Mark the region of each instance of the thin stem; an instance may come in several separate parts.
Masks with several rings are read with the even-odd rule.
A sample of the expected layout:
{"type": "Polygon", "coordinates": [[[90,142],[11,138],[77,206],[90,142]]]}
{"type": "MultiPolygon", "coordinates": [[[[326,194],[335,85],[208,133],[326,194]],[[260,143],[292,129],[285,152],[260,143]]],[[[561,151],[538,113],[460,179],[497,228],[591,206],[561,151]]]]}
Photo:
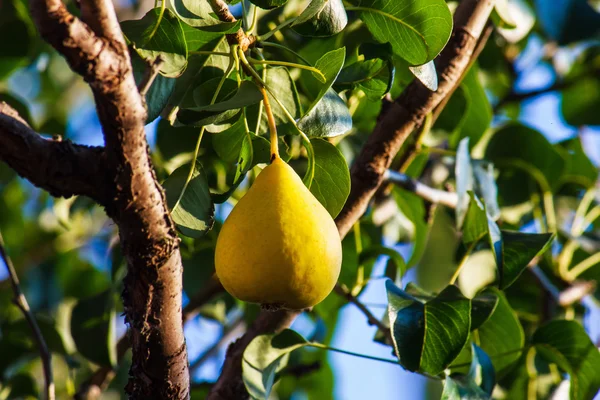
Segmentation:
{"type": "MultiPolygon", "coordinates": [[[[196,144],[189,173],[186,179],[186,181],[178,198],[172,210],[174,213],[184,195],[188,185],[192,178],[195,171],[196,161],[198,157],[201,143],[205,130],[205,126],[203,126],[200,131],[196,144]]],[[[232,71],[234,66],[233,57],[232,57],[229,64],[228,68],[223,76],[220,81],[210,102],[211,105],[215,103],[222,87],[225,81],[230,75],[232,71]]]]}
{"type": "Polygon", "coordinates": [[[53,374],[51,360],[51,354],[44,339],[39,327],[24,295],[21,290],[18,276],[10,258],[5,251],[3,238],[0,232],[0,255],[7,268],[13,290],[14,296],[13,300],[16,306],[20,309],[24,316],[33,333],[34,338],[38,346],[43,366],[45,385],[45,398],[48,400],[55,400],[55,390],[53,378],[53,374]]]}
{"type": "Polygon", "coordinates": [[[306,345],[310,347],[318,348],[352,356],[370,360],[384,362],[401,366],[400,362],[396,360],[384,358],[377,357],[363,354],[353,352],[341,349],[328,346],[320,343],[315,342],[311,342],[306,345]]]}
{"type": "Polygon", "coordinates": [[[369,325],[376,326],[385,334],[387,338],[391,341],[391,335],[389,327],[385,326],[371,311],[344,287],[337,283],[334,289],[337,294],[345,298],[349,302],[353,304],[367,317],[367,321],[369,325]]]}
{"type": "Polygon", "coordinates": [[[567,272],[566,277],[568,281],[572,281],[576,279],[580,275],[587,270],[600,262],[600,252],[598,252],[585,259],[572,268],[567,272]]]}
{"type": "Polygon", "coordinates": [[[218,56],[222,56],[231,57],[231,54],[227,52],[223,52],[205,51],[188,51],[188,54],[193,55],[203,55],[218,56]]]}
{"type": "MultiPolygon", "coordinates": [[[[256,126],[255,132],[258,136],[259,133],[262,120],[263,108],[263,104],[261,101],[259,104],[257,121],[256,126]]],[[[262,73],[262,81],[266,83],[267,75],[267,68],[263,68],[262,73]]],[[[264,56],[263,56],[262,52],[258,51],[257,50],[257,55],[262,59],[264,60],[264,56]]]]}
{"type": "Polygon", "coordinates": [[[161,2],[161,6],[158,17],[157,18],[156,24],[154,25],[153,29],[148,38],[147,41],[151,40],[156,33],[159,27],[163,17],[165,11],[166,3],[167,0],[162,0],[161,2]]]}
{"type": "Polygon", "coordinates": [[[264,87],[261,87],[260,90],[263,96],[264,107],[267,118],[270,134],[270,142],[271,162],[275,160],[280,158],[278,146],[278,140],[277,129],[273,113],[270,104],[267,92],[264,87]]]}
{"type": "Polygon", "coordinates": [[[232,323],[224,327],[220,338],[201,355],[193,362],[190,365],[190,374],[194,374],[209,358],[215,354],[215,353],[221,346],[232,338],[233,334],[244,322],[243,315],[232,322],[232,323]]]}
{"type": "Polygon", "coordinates": [[[583,222],[585,215],[595,196],[596,192],[596,188],[589,188],[586,192],[579,204],[576,211],[571,229],[571,234],[574,236],[579,236],[584,229],[583,222]]]}
{"type": "Polygon", "coordinates": [[[262,60],[257,60],[252,58],[248,58],[249,62],[253,64],[269,65],[280,66],[284,66],[293,68],[297,68],[311,71],[319,75],[323,83],[326,82],[326,78],[320,70],[316,68],[311,66],[282,61],[278,61],[268,60],[270,61],[262,60]]]}
{"type": "Polygon", "coordinates": [[[285,21],[278,25],[270,31],[262,35],[258,36],[257,40],[261,41],[265,40],[269,38],[274,34],[289,25],[293,23],[297,18],[293,18],[286,21],[285,21]]]}
{"type": "Polygon", "coordinates": [[[454,285],[459,276],[461,271],[464,267],[469,257],[475,248],[479,241],[475,240],[470,244],[460,262],[449,283],[450,285],[454,285]]]}
{"type": "Polygon", "coordinates": [[[312,65],[309,61],[298,53],[286,46],[282,45],[278,43],[270,42],[261,42],[260,44],[264,47],[272,47],[281,49],[287,51],[291,53],[307,65],[312,65]]]}
{"type": "MultiPolygon", "coordinates": [[[[364,286],[365,284],[364,270],[364,266],[361,262],[358,267],[357,274],[356,282],[354,287],[351,293],[354,296],[358,295],[364,286]]],[[[360,220],[353,225],[354,240],[355,242],[356,253],[360,255],[363,249],[360,223],[360,220]]]]}

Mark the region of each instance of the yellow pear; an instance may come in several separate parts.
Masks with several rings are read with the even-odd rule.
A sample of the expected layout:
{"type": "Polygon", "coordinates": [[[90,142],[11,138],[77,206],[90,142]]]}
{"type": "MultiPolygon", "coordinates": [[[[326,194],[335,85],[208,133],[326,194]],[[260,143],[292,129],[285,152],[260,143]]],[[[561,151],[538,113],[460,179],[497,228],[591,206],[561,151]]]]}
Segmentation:
{"type": "Polygon", "coordinates": [[[295,171],[280,158],[276,158],[270,165],[264,168],[248,191],[235,206],[222,227],[216,245],[215,261],[216,273],[224,288],[233,296],[244,301],[258,303],[270,308],[304,309],[316,305],[331,292],[340,274],[342,251],[339,233],[331,216],[306,187],[295,171]]]}

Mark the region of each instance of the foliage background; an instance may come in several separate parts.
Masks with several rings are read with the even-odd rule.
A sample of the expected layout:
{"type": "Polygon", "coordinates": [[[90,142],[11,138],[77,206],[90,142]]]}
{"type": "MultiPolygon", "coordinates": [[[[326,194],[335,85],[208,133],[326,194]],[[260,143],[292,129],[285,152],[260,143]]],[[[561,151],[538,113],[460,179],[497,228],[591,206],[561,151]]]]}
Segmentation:
{"type": "MultiPolygon", "coordinates": [[[[600,17],[560,11],[570,3],[582,8],[581,1],[514,1],[531,11],[518,22],[527,25],[527,17],[536,20],[514,44],[495,33],[481,56],[479,79],[495,112],[489,133],[507,121],[519,121],[539,131],[553,144],[579,136],[586,155],[597,169],[600,164],[600,131],[598,119],[600,92],[597,30],[580,37],[575,32],[587,32],[585,27],[600,26],[600,17]],[[584,81],[515,102],[498,105],[502,98],[550,88],[580,66],[589,66],[594,72],[584,81]],[[593,97],[586,103],[577,103],[584,112],[574,116],[565,115],[564,104],[584,100],[589,93],[593,97]],[[584,64],[579,61],[582,54],[596,54],[584,64]]],[[[101,209],[82,199],[57,200],[11,173],[4,164],[0,164],[0,224],[6,243],[23,283],[26,296],[37,315],[53,318],[60,333],[69,331],[69,312],[75,301],[106,290],[120,272],[118,258],[114,256],[114,228],[101,209]]],[[[0,56],[0,100],[22,105],[21,109],[43,134],[62,135],[80,144],[102,145],[102,137],[91,93],[85,84],[69,70],[65,62],[37,38],[20,1],[16,0],[12,3],[20,20],[27,22],[21,26],[18,62],[6,62],[8,57],[0,56]]],[[[313,398],[318,393],[330,393],[338,399],[386,398],[438,398],[440,388],[421,376],[403,371],[396,366],[330,353],[320,373],[305,376],[298,386],[313,398]]],[[[456,265],[457,243],[451,218],[441,212],[433,228],[438,235],[429,239],[424,257],[403,281],[415,281],[425,289],[435,291],[445,284],[456,265]]],[[[376,328],[366,325],[362,314],[350,305],[340,311],[331,346],[382,357],[391,357],[390,349],[372,341],[376,328]]],[[[213,318],[223,318],[224,301],[213,303],[185,327],[191,363],[213,345],[222,333],[222,325],[213,318]]],[[[58,393],[65,395],[73,391],[88,365],[84,358],[74,354],[74,344],[63,334],[62,343],[53,350],[70,356],[54,358],[58,393]]],[[[382,237],[384,243],[395,248],[408,260],[412,247],[406,240],[406,226],[397,220],[382,237]]],[[[378,315],[383,315],[387,301],[383,280],[374,280],[360,297],[378,315]]],[[[226,340],[194,374],[196,382],[216,380],[224,356],[226,340]]],[[[4,269],[0,267],[0,321],[10,321],[18,317],[18,311],[10,303],[10,292],[4,269]]],[[[34,357],[25,357],[13,366],[0,363],[0,369],[11,372],[24,371],[41,383],[41,366],[34,357]]],[[[591,300],[583,322],[593,342],[600,340],[598,305],[591,300]]],[[[148,4],[122,3],[117,6],[122,19],[139,18],[149,8],[148,4]]],[[[125,381],[127,367],[123,365],[104,398],[119,398],[125,381]]],[[[191,267],[186,270],[186,290],[191,290],[205,278],[191,267]]],[[[291,327],[307,336],[314,328],[308,317],[302,317],[291,327]]],[[[157,146],[157,120],[147,126],[148,139],[153,149],[157,146]]],[[[15,27],[0,19],[0,28],[5,35],[17,36],[15,27]]],[[[382,257],[375,265],[371,276],[382,276],[387,260],[382,257]]],[[[117,338],[125,329],[122,318],[115,315],[117,338]]],[[[0,340],[1,354],[9,354],[2,341],[10,332],[5,329],[0,340]]],[[[373,115],[354,122],[359,126],[372,124],[373,115]]],[[[225,206],[217,209],[217,219],[224,217],[228,210],[225,206]]],[[[535,231],[535,223],[530,221],[520,228],[535,231]]],[[[10,54],[14,54],[14,44],[5,44],[10,54]]],[[[200,252],[199,259],[205,262],[210,256],[200,252]]],[[[556,211],[568,213],[569,205],[556,211]]],[[[92,348],[97,345],[96,338],[90,338],[92,348]]],[[[304,398],[301,393],[291,398],[304,398]]],[[[600,264],[592,270],[597,274],[600,264]]],[[[511,30],[505,37],[516,34],[511,30]]]]}

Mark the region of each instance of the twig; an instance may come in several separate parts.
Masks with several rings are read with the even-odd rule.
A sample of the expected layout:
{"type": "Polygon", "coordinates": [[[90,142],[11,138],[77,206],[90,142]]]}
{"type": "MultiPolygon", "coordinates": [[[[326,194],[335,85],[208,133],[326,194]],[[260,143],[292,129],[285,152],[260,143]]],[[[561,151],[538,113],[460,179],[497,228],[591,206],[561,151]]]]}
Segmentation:
{"type": "Polygon", "coordinates": [[[335,288],[335,292],[357,307],[367,318],[369,325],[376,326],[385,334],[387,339],[391,340],[391,335],[390,328],[384,324],[376,317],[372,314],[370,310],[345,288],[338,284],[336,284],[335,288]]]}
{"type": "Polygon", "coordinates": [[[43,366],[45,385],[45,398],[48,400],[55,400],[55,391],[51,359],[51,354],[49,350],[38,325],[31,311],[27,301],[21,290],[18,277],[11,260],[5,251],[3,238],[0,232],[0,255],[7,267],[14,294],[14,304],[20,309],[23,314],[33,333],[34,338],[38,346],[43,366]]]}
{"type": "Polygon", "coordinates": [[[156,78],[164,61],[164,60],[159,54],[149,65],[145,72],[145,74],[139,86],[139,92],[142,97],[145,97],[150,88],[152,84],[156,78]]]}
{"type": "Polygon", "coordinates": [[[200,367],[225,343],[231,340],[238,330],[239,327],[243,325],[244,320],[243,316],[233,321],[233,322],[224,328],[220,338],[201,355],[193,362],[190,365],[190,375],[194,376],[193,375],[197,370],[200,367]]]}
{"type": "Polygon", "coordinates": [[[434,204],[442,204],[451,208],[456,208],[458,200],[458,197],[456,193],[449,192],[432,188],[402,173],[391,170],[387,170],[383,178],[405,189],[414,193],[418,196],[434,204]]]}
{"type": "MultiPolygon", "coordinates": [[[[227,34],[227,39],[230,44],[238,44],[243,51],[245,51],[253,45],[256,41],[256,37],[253,35],[247,35],[244,31],[242,27],[238,31],[232,34],[227,34]]],[[[209,0],[209,3],[212,9],[222,22],[235,22],[236,18],[232,15],[226,2],[222,0],[209,0]]]]}

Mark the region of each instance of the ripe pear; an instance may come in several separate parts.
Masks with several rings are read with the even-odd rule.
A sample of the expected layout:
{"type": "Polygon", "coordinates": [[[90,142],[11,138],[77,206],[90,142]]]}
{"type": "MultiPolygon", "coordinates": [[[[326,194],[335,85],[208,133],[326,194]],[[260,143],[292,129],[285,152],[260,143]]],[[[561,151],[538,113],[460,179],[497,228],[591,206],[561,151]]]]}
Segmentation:
{"type": "Polygon", "coordinates": [[[248,191],[235,206],[223,225],[217,240],[215,259],[216,274],[227,292],[241,300],[260,304],[268,308],[304,309],[315,305],[324,299],[332,290],[340,274],[342,251],[340,236],[332,217],[306,187],[292,168],[280,158],[275,158],[273,162],[262,170],[248,191]]]}

